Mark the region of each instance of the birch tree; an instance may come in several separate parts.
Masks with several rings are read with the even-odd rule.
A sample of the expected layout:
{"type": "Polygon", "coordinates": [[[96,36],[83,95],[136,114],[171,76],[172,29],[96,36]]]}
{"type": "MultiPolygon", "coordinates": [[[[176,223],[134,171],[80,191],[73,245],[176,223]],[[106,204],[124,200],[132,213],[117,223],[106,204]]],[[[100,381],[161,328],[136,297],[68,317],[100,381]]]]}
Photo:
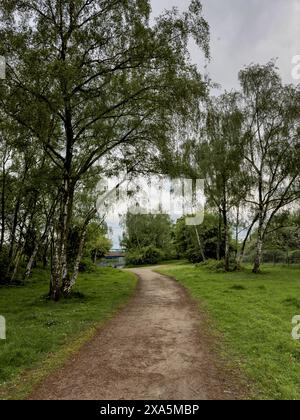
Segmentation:
{"type": "Polygon", "coordinates": [[[68,236],[73,214],[74,195],[80,179],[98,164],[99,174],[121,156],[128,160],[135,161],[135,151],[150,148],[153,154],[158,149],[157,145],[168,141],[171,132],[173,116],[179,114],[188,117],[192,114],[198,102],[205,94],[205,84],[201,76],[189,60],[188,43],[191,36],[208,57],[208,26],[202,15],[202,8],[199,0],[193,0],[187,12],[180,14],[175,10],[167,12],[158,19],[152,28],[149,23],[150,2],[146,0],[20,0],[1,2],[1,52],[7,56],[7,76],[6,83],[10,97],[4,111],[37,140],[40,148],[45,151],[55,167],[60,181],[58,206],[54,231],[54,246],[51,283],[51,299],[58,300],[62,294],[70,293],[74,277],[69,270],[67,251],[68,236]]]}
{"type": "Polygon", "coordinates": [[[253,215],[252,227],[257,226],[256,255],[253,269],[253,273],[259,273],[261,267],[263,247],[267,231],[275,216],[287,206],[299,199],[300,186],[299,182],[300,132],[299,118],[300,104],[300,95],[299,88],[283,85],[275,65],[271,62],[264,66],[252,65],[241,71],[239,76],[242,88],[244,107],[244,135],[242,141],[243,156],[245,161],[245,172],[250,180],[250,186],[246,201],[251,207],[253,215]]]}

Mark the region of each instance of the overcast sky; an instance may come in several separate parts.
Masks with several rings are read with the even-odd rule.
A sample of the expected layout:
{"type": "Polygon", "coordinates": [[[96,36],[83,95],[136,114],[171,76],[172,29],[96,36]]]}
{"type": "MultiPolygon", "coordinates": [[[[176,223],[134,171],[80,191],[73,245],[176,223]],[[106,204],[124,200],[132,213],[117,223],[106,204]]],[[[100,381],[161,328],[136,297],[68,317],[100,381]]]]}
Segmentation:
{"type": "MultiPolygon", "coordinates": [[[[287,83],[295,82],[291,77],[292,63],[292,57],[300,54],[300,0],[202,0],[204,16],[210,25],[211,35],[211,61],[208,67],[210,75],[214,82],[220,83],[224,89],[229,90],[238,87],[237,74],[242,67],[251,63],[265,63],[274,58],[278,58],[278,64],[283,80],[287,83]]],[[[165,9],[169,9],[175,6],[182,10],[188,7],[190,0],[151,0],[154,15],[158,15],[165,9]]],[[[193,60],[203,67],[203,58],[195,46],[191,48],[193,60]]]]}

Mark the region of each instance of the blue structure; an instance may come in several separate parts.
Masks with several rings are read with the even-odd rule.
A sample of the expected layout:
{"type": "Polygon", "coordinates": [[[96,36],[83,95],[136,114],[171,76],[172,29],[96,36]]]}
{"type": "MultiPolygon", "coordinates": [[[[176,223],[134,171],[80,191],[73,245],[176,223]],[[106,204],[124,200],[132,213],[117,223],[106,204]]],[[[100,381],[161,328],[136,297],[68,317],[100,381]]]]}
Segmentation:
{"type": "Polygon", "coordinates": [[[125,253],[121,250],[111,250],[111,251],[107,253],[103,259],[101,261],[100,266],[112,267],[117,268],[122,268],[125,266],[126,262],[125,253]]]}

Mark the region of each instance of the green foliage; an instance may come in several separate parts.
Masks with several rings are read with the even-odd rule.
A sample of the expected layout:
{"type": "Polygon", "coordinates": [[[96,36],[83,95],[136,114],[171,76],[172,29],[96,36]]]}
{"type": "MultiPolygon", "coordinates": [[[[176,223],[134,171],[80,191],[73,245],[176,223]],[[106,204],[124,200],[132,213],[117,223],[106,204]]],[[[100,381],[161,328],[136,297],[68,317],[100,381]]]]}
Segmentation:
{"type": "Polygon", "coordinates": [[[300,264],[300,248],[299,250],[295,250],[290,253],[289,256],[289,262],[293,264],[300,264]]]}
{"type": "MultiPolygon", "coordinates": [[[[182,218],[177,221],[175,228],[175,238],[174,240],[177,252],[180,257],[185,258],[194,263],[200,262],[203,260],[194,225],[192,226],[187,226],[185,222],[185,218],[182,218]]],[[[203,223],[199,226],[197,226],[198,233],[205,258],[210,259],[217,259],[217,254],[219,237],[219,219],[217,215],[206,212],[203,223]]],[[[224,240],[220,245],[220,257],[224,256],[224,240]]]]}
{"type": "MultiPolygon", "coordinates": [[[[170,259],[174,256],[175,252],[173,244],[173,225],[169,215],[159,214],[155,215],[149,214],[135,214],[127,213],[125,220],[125,232],[123,237],[122,244],[126,251],[129,259],[139,261],[149,258],[145,254],[158,251],[159,255],[157,257],[151,258],[151,263],[155,260],[170,259]]],[[[134,264],[132,261],[130,264],[134,264]]]]}
{"type": "Polygon", "coordinates": [[[139,265],[156,264],[162,261],[164,255],[162,251],[152,245],[149,245],[149,246],[129,251],[126,255],[126,261],[128,265],[139,265]]]}
{"type": "MultiPolygon", "coordinates": [[[[0,137],[0,179],[5,177],[5,197],[0,216],[12,214],[13,224],[5,217],[0,217],[1,229],[9,238],[11,275],[15,276],[22,262],[33,255],[36,243],[43,253],[49,253],[51,239],[49,231],[51,225],[56,258],[52,260],[52,285],[53,299],[58,299],[62,288],[66,293],[76,280],[77,262],[75,251],[80,241],[80,229],[88,224],[95,205],[91,185],[107,175],[129,170],[134,166],[137,171],[147,170],[169,145],[176,127],[193,123],[198,115],[200,102],[208,96],[207,82],[191,62],[188,50],[189,41],[193,38],[208,59],[209,53],[209,27],[203,16],[200,0],[192,0],[190,7],[182,13],[175,9],[166,12],[150,24],[151,4],[149,0],[129,0],[123,1],[99,0],[87,1],[35,0],[31,1],[2,1],[0,7],[0,54],[9,57],[5,82],[0,80],[0,137]],[[15,233],[23,230],[21,238],[15,233]],[[69,238],[76,246],[70,246],[69,238]],[[69,273],[65,277],[65,266],[69,273]],[[49,211],[54,204],[53,212],[49,211]]],[[[108,243],[95,242],[91,251],[94,259],[107,251],[108,243]]],[[[1,235],[0,252],[4,241],[1,235]]]]}
{"type": "Polygon", "coordinates": [[[107,227],[95,222],[93,222],[88,226],[86,238],[85,251],[85,256],[91,256],[94,262],[103,257],[111,248],[112,244],[111,240],[107,236],[107,227]]]}
{"type": "Polygon", "coordinates": [[[92,273],[96,271],[97,269],[97,265],[92,262],[91,258],[87,257],[83,257],[81,261],[79,267],[79,271],[81,272],[92,273]]]}
{"type": "MultiPolygon", "coordinates": [[[[87,229],[85,243],[83,251],[83,256],[80,265],[80,271],[94,272],[95,268],[95,263],[107,253],[111,247],[111,241],[105,236],[107,233],[107,227],[104,225],[96,221],[89,224],[87,229]]],[[[71,267],[77,256],[80,240],[81,240],[82,230],[81,226],[75,224],[70,227],[69,231],[68,246],[68,260],[71,267]]]]}
{"type": "Polygon", "coordinates": [[[298,214],[287,212],[289,211],[285,211],[275,216],[266,233],[265,244],[265,249],[276,249],[286,251],[290,251],[300,249],[300,223],[298,214]]]}

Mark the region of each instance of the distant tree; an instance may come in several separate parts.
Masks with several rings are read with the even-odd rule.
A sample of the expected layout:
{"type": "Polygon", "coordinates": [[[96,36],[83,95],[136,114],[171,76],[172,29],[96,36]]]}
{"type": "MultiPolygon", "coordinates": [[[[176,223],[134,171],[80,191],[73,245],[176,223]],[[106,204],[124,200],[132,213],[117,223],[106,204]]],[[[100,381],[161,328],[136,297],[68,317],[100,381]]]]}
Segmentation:
{"type": "MultiPolygon", "coordinates": [[[[217,209],[220,218],[219,225],[219,244],[222,237],[224,241],[224,259],[225,271],[228,271],[230,267],[230,245],[231,231],[230,215],[234,208],[238,208],[245,195],[245,184],[241,177],[242,157],[240,143],[243,117],[239,105],[239,93],[225,93],[225,94],[209,103],[206,126],[205,128],[207,140],[200,144],[197,156],[199,166],[203,168],[203,174],[205,178],[205,184],[207,197],[210,204],[217,209]]],[[[218,257],[220,257],[220,245],[218,245],[218,257]]]]}
{"type": "Polygon", "coordinates": [[[265,236],[265,248],[268,250],[272,249],[275,250],[279,250],[284,252],[288,255],[290,251],[300,250],[300,228],[299,219],[297,215],[288,213],[289,212],[284,212],[275,216],[273,220],[270,224],[265,236]]]}
{"type": "MultiPolygon", "coordinates": [[[[221,241],[223,244],[219,250],[219,218],[217,214],[212,214],[206,213],[205,215],[203,224],[195,228],[194,226],[187,226],[185,222],[185,218],[181,218],[177,220],[174,231],[175,236],[174,241],[177,253],[182,258],[186,258],[193,262],[201,262],[207,259],[217,259],[218,253],[222,259],[225,255],[224,240],[221,241]],[[200,240],[201,248],[199,250],[199,243],[198,236],[200,240]]],[[[231,235],[229,239],[231,242],[231,235]]]]}
{"type": "Polygon", "coordinates": [[[112,245],[112,241],[107,237],[107,227],[101,224],[94,222],[88,226],[87,231],[87,235],[85,249],[85,254],[91,258],[96,265],[97,260],[103,258],[107,252],[111,249],[112,245]]]}
{"type": "Polygon", "coordinates": [[[124,223],[125,229],[124,235],[122,241],[122,245],[127,252],[140,251],[150,246],[159,249],[163,258],[170,258],[174,255],[173,240],[172,233],[173,235],[173,225],[169,216],[164,214],[135,214],[127,213],[124,223]]]}

